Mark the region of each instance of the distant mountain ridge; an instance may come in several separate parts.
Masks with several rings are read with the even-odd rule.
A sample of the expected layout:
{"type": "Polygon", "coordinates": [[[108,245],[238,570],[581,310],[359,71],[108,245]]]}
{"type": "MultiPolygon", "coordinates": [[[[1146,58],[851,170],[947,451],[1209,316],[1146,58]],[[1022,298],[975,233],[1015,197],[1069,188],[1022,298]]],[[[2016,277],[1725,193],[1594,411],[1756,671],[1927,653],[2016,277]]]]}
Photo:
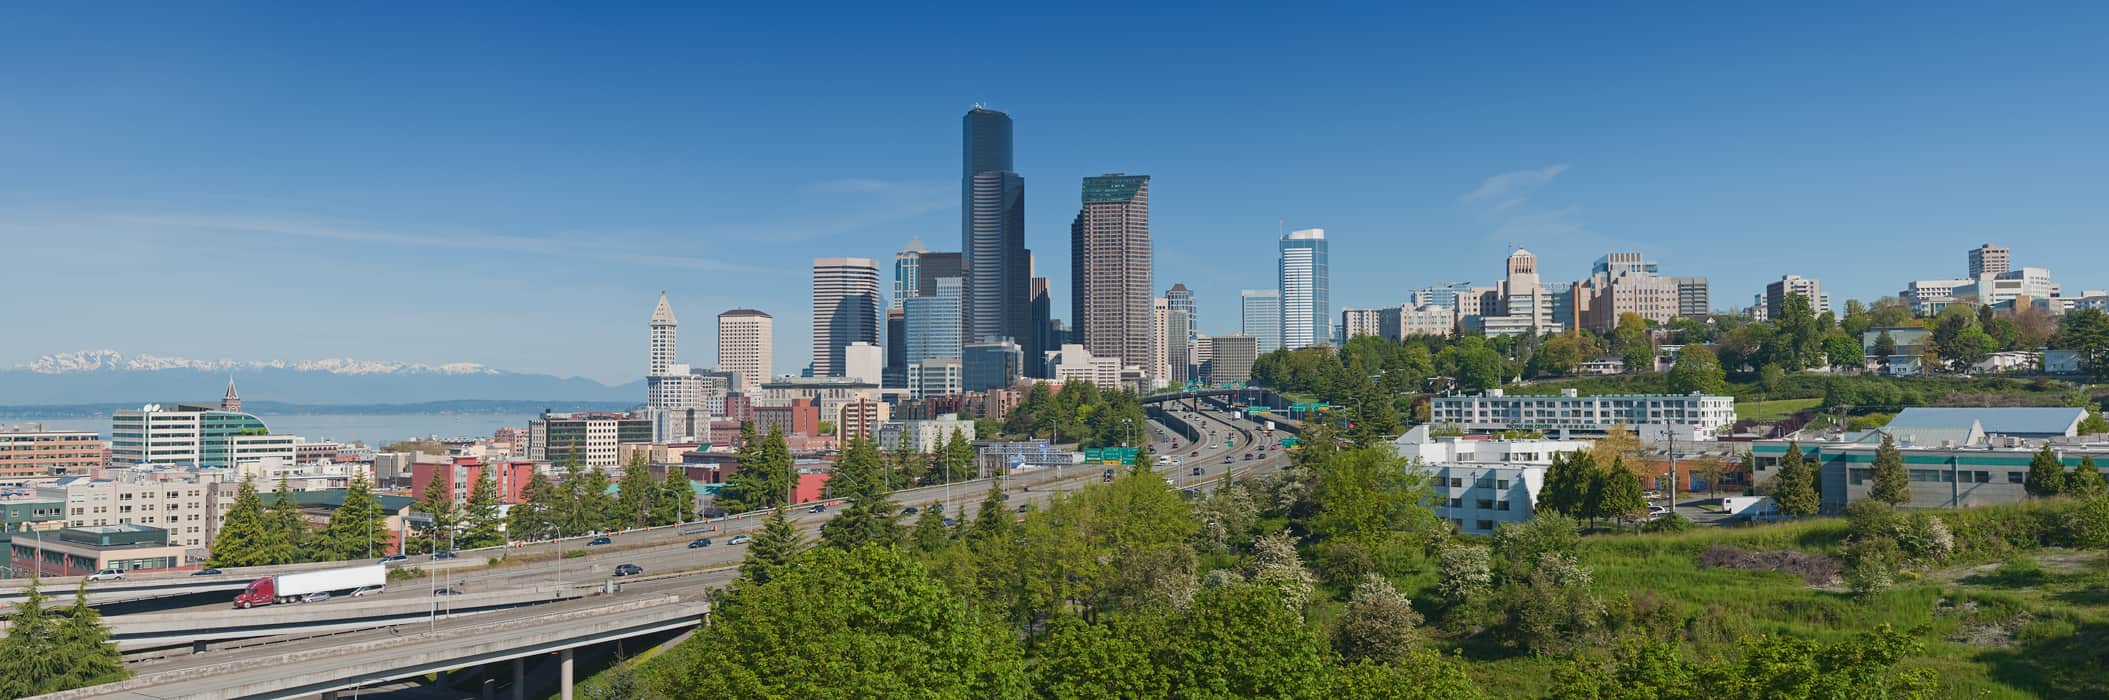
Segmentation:
{"type": "Polygon", "coordinates": [[[508,372],[473,363],[428,364],[339,358],[304,361],[201,360],[145,354],[127,356],[110,349],[52,355],[0,372],[0,405],[69,405],[115,403],[217,402],[230,375],[234,378],[244,399],[318,405],[369,404],[407,404],[455,401],[643,402],[645,392],[643,380],[612,386],[584,378],[508,372]]]}

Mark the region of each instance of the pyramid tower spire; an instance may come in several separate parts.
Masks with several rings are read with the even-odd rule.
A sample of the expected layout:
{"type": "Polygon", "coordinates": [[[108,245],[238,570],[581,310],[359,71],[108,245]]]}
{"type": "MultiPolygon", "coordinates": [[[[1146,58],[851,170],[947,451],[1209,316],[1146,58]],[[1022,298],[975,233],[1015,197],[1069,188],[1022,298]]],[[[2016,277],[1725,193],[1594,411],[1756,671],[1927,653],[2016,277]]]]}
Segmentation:
{"type": "Polygon", "coordinates": [[[651,352],[648,376],[663,376],[670,373],[676,356],[677,330],[677,322],[665,292],[661,292],[649,323],[650,329],[651,352]]]}
{"type": "Polygon", "coordinates": [[[227,387],[220,406],[222,411],[233,412],[242,412],[242,403],[237,391],[234,378],[230,375],[227,387]]]}

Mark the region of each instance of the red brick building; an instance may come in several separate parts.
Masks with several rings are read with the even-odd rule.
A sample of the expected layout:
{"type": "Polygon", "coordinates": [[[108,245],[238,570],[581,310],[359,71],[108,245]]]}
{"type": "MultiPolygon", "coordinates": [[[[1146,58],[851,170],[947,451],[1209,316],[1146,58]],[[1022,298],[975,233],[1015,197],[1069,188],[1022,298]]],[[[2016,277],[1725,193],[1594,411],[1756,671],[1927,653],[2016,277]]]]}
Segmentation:
{"type": "Polygon", "coordinates": [[[490,470],[501,503],[516,503],[523,499],[524,489],[534,473],[533,461],[503,459],[487,462],[472,456],[445,457],[443,462],[417,462],[412,465],[412,496],[423,500],[428,490],[435,487],[446,489],[456,503],[466,502],[474,485],[486,468],[490,470]]]}

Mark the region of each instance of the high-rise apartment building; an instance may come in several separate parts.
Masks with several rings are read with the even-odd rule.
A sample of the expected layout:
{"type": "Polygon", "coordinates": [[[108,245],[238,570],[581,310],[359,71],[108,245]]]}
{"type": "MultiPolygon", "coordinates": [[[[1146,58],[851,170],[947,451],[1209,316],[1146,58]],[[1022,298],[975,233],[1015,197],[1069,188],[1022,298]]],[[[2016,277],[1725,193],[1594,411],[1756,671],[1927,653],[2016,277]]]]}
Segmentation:
{"type": "Polygon", "coordinates": [[[1678,292],[1678,316],[1683,318],[1704,319],[1710,317],[1710,287],[1707,277],[1679,277],[1674,279],[1678,292]]]}
{"type": "Polygon", "coordinates": [[[1152,255],[1149,225],[1148,177],[1115,174],[1083,178],[1082,207],[1072,225],[1073,319],[1084,346],[1097,358],[1118,358],[1127,365],[1145,365],[1152,360],[1152,310],[1151,275],[1152,255]]]}
{"type": "Polygon", "coordinates": [[[1285,235],[1280,241],[1279,279],[1281,339],[1281,347],[1295,349],[1328,342],[1332,338],[1327,245],[1324,229],[1313,228],[1293,231],[1285,235]]]}
{"type": "Polygon", "coordinates": [[[2010,271],[2010,251],[2004,247],[1996,247],[1988,242],[1968,252],[1968,278],[1978,278],[1989,275],[1995,276],[2010,271]]]}
{"type": "Polygon", "coordinates": [[[904,362],[910,364],[932,358],[959,358],[964,343],[963,326],[962,280],[956,276],[937,280],[935,294],[910,298],[904,308],[904,362]]]}
{"type": "Polygon", "coordinates": [[[733,309],[718,315],[718,353],[719,369],[737,374],[739,378],[739,390],[752,392],[772,377],[773,331],[773,317],[762,311],[751,309],[733,309]]]}
{"type": "Polygon", "coordinates": [[[1012,168],[1012,121],[1008,114],[976,106],[963,117],[962,238],[962,264],[965,274],[965,309],[967,338],[1010,338],[1023,344],[1038,334],[1032,330],[1029,290],[1030,254],[1024,243],[1024,187],[1022,178],[1012,168]]]}
{"type": "Polygon", "coordinates": [[[1256,339],[1238,334],[1215,336],[1211,342],[1211,357],[1208,364],[1208,381],[1216,383],[1230,383],[1250,380],[1252,368],[1258,354],[1256,339]]]}
{"type": "Polygon", "coordinates": [[[1169,355],[1169,303],[1164,297],[1158,297],[1151,300],[1151,320],[1152,338],[1150,360],[1142,365],[1147,369],[1151,387],[1156,388],[1168,385],[1171,373],[1169,355]]]}
{"type": "Polygon", "coordinates": [[[1790,274],[1782,276],[1782,280],[1768,284],[1764,296],[1764,305],[1767,319],[1781,319],[1781,308],[1788,296],[1799,295],[1807,298],[1816,316],[1831,311],[1828,296],[1822,292],[1821,286],[1818,280],[1790,274]]]}
{"type": "Polygon", "coordinates": [[[1242,334],[1256,339],[1259,354],[1264,354],[1282,348],[1282,308],[1281,295],[1278,290],[1243,290],[1240,295],[1242,316],[1241,323],[1242,334]]]}
{"type": "Polygon", "coordinates": [[[1460,296],[1474,294],[1474,284],[1467,282],[1460,282],[1427,286],[1416,290],[1409,294],[1408,304],[1417,307],[1435,306],[1454,310],[1460,307],[1460,296]]]}
{"type": "Polygon", "coordinates": [[[878,343],[879,317],[879,276],[877,263],[867,258],[815,258],[812,272],[812,300],[813,310],[812,355],[813,369],[816,376],[842,377],[845,371],[843,349],[855,342],[878,343]]]}

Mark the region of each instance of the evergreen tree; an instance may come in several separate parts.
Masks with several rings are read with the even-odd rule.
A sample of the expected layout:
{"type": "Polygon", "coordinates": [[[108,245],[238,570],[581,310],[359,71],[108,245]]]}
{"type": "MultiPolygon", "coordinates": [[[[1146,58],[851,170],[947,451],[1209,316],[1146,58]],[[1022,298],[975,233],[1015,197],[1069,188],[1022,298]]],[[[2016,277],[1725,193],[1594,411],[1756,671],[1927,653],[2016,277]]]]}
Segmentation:
{"type": "Polygon", "coordinates": [[[643,450],[635,450],[620,479],[615,507],[610,519],[617,528],[647,527],[654,524],[653,509],[659,489],[659,480],[652,476],[643,450]]]}
{"type": "Polygon", "coordinates": [[[271,535],[266,527],[262,502],[251,480],[243,480],[239,485],[235,501],[228,509],[212,544],[208,565],[218,567],[256,566],[277,563],[268,559],[269,554],[266,550],[271,535]]]}
{"type": "Polygon", "coordinates": [[[935,552],[943,549],[951,543],[952,533],[951,528],[944,523],[943,503],[934,502],[923,508],[919,513],[910,538],[916,548],[926,553],[935,552]]]}
{"type": "Polygon", "coordinates": [[[265,517],[265,525],[270,538],[267,560],[274,564],[285,564],[296,563],[307,559],[306,545],[310,538],[308,523],[300,511],[286,478],[281,475],[265,517]]]}
{"type": "Polygon", "coordinates": [[[901,530],[895,519],[898,508],[891,500],[883,482],[883,459],[875,444],[862,436],[851,439],[831,470],[828,491],[832,497],[849,500],[849,504],[830,521],[823,532],[822,540],[828,545],[846,550],[854,549],[865,544],[895,545],[900,542],[901,530]]]}
{"type": "Polygon", "coordinates": [[[1623,461],[1615,460],[1609,468],[1601,470],[1598,481],[1600,494],[1596,500],[1598,510],[1595,515],[1609,519],[1622,520],[1644,514],[1648,506],[1638,475],[1626,467],[1623,461]]]}
{"type": "Polygon", "coordinates": [[[2062,494],[2065,490],[2065,473],[2062,463],[2052,450],[2047,442],[2031,459],[2030,466],[2024,481],[2025,490],[2029,495],[2039,497],[2048,497],[2062,494]]]}
{"type": "Polygon", "coordinates": [[[541,471],[537,470],[531,475],[528,483],[523,487],[520,500],[512,505],[507,514],[507,533],[510,538],[523,541],[548,537],[553,533],[555,524],[552,507],[558,496],[556,488],[541,471]]]}
{"type": "Polygon", "coordinates": [[[616,497],[608,492],[612,482],[604,470],[596,467],[587,470],[578,482],[578,488],[574,491],[575,517],[582,530],[615,530],[624,527],[631,520],[618,507],[616,497]]]}
{"type": "Polygon", "coordinates": [[[664,478],[657,487],[654,521],[658,524],[671,524],[692,521],[697,516],[694,488],[682,469],[677,465],[670,465],[667,469],[664,478]]]}
{"type": "Polygon", "coordinates": [[[1902,505],[1910,501],[1909,480],[1900,452],[1894,443],[1892,436],[1885,430],[1882,443],[1876,453],[1873,466],[1871,498],[1893,505],[1902,505]]]}
{"type": "Polygon", "coordinates": [[[388,533],[382,525],[383,513],[378,501],[372,493],[370,484],[363,474],[354,474],[347,489],[342,504],[333,510],[320,535],[315,551],[329,560],[349,560],[386,554],[388,533]]]}
{"type": "Polygon", "coordinates": [[[23,599],[13,604],[6,618],[10,624],[6,636],[0,643],[0,697],[18,698],[58,691],[57,681],[65,669],[65,650],[59,646],[55,627],[60,623],[43,607],[46,599],[39,591],[37,578],[32,577],[25,589],[23,599]]]}
{"type": "Polygon", "coordinates": [[[452,550],[455,543],[453,539],[457,522],[456,511],[451,492],[451,485],[436,478],[427,485],[425,493],[412,508],[413,512],[425,515],[426,520],[415,528],[411,541],[407,542],[405,549],[410,554],[452,550]]]}
{"type": "Polygon", "coordinates": [[[976,451],[971,441],[964,436],[960,429],[954,428],[949,441],[945,444],[941,459],[944,463],[946,475],[945,483],[969,480],[978,477],[979,471],[976,465],[976,451]]]}
{"type": "Polygon", "coordinates": [[[1536,507],[1536,511],[1558,513],[1574,517],[1587,517],[1581,510],[1581,506],[1586,497],[1588,485],[1586,467],[1579,463],[1590,459],[1586,452],[1555,453],[1545,476],[1536,507]]]}
{"type": "Polygon", "coordinates": [[[1816,489],[1814,467],[1808,464],[1798,442],[1791,440],[1781,460],[1779,474],[1776,480],[1774,498],[1781,513],[1789,516],[1800,517],[1816,514],[1820,507],[1819,495],[1816,489]]]}
{"type": "Polygon", "coordinates": [[[989,488],[979,505],[974,521],[965,535],[970,539],[979,541],[1001,539],[1007,536],[1013,525],[1013,519],[1006,513],[999,479],[991,479],[989,488]]]}
{"type": "Polygon", "coordinates": [[[753,585],[766,584],[786,571],[803,547],[801,535],[788,519],[786,507],[780,503],[772,511],[761,532],[755,536],[749,546],[747,556],[741,567],[740,582],[753,585]]]}
{"type": "Polygon", "coordinates": [[[78,688],[121,680],[128,676],[119,649],[109,640],[109,632],[97,610],[88,604],[86,598],[86,580],[77,586],[75,600],[64,620],[54,622],[56,636],[55,645],[60,655],[60,667],[54,690],[78,688]]]}
{"type": "Polygon", "coordinates": [[[2082,498],[2101,496],[2109,493],[2109,483],[2105,483],[2104,478],[2091,456],[2083,456],[2074,471],[2067,475],[2064,486],[2067,494],[2082,498]]]}
{"type": "Polygon", "coordinates": [[[467,502],[460,510],[461,548],[480,548],[501,545],[507,541],[499,516],[501,498],[489,466],[479,471],[477,479],[472,484],[467,502]]]}
{"type": "Polygon", "coordinates": [[[748,512],[787,502],[794,481],[793,462],[779,426],[773,427],[767,437],[757,437],[751,422],[742,428],[742,446],[735,455],[740,469],[730,477],[717,499],[719,506],[732,513],[748,512]]]}

